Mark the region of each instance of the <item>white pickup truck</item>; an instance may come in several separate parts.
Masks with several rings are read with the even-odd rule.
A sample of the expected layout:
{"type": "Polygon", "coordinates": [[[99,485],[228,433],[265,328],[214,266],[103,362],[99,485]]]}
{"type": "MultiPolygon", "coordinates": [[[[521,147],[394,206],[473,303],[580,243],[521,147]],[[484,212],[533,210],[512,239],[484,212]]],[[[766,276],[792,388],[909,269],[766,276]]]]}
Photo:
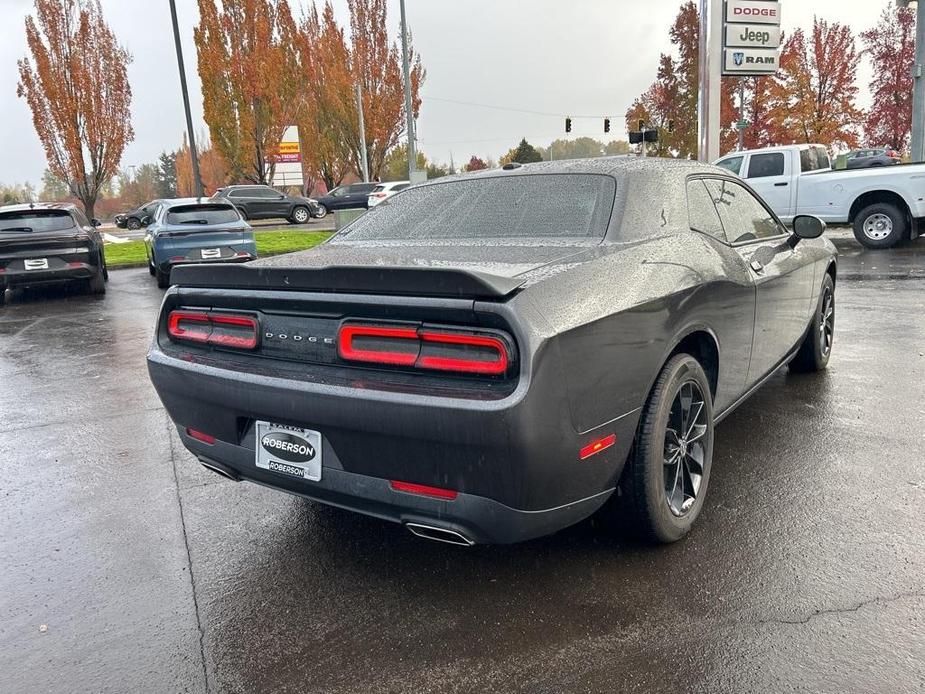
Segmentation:
{"type": "Polygon", "coordinates": [[[857,241],[869,248],[888,248],[901,241],[916,238],[919,234],[919,224],[925,221],[925,164],[912,164],[845,170],[832,170],[828,153],[824,146],[804,144],[733,152],[714,163],[747,180],[749,184],[769,205],[785,223],[790,223],[796,215],[805,214],[814,215],[829,223],[852,224],[857,241]]]}

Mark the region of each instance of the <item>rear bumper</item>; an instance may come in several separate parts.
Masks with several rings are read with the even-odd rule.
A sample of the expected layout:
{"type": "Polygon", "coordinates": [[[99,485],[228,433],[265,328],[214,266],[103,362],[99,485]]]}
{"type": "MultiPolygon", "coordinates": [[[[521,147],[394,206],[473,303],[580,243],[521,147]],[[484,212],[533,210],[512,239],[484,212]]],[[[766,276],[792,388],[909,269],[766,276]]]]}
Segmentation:
{"type": "Polygon", "coordinates": [[[227,370],[163,352],[155,342],[148,355],[149,374],[186,447],[199,458],[225,467],[233,476],[343,508],[400,523],[417,523],[453,530],[476,542],[509,543],[545,535],[587,518],[605,502],[614,489],[634,437],[637,411],[630,412],[590,432],[578,433],[572,428],[557,360],[541,366],[510,395],[498,400],[478,400],[367,389],[358,375],[354,383],[325,378],[301,380],[227,370]],[[322,435],[322,480],[316,483],[256,468],[255,419],[314,429],[322,435]],[[392,490],[390,480],[450,489],[459,494],[451,502],[392,490]],[[584,461],[577,452],[594,439],[615,433],[617,444],[584,461]],[[186,435],[187,426],[215,437],[215,443],[207,444],[186,435]]]}
{"type": "Polygon", "coordinates": [[[20,270],[7,267],[4,271],[0,272],[0,287],[24,286],[28,285],[49,284],[85,280],[92,278],[97,274],[98,268],[94,265],[86,263],[72,263],[60,268],[51,268],[47,270],[20,270]]]}
{"type": "Polygon", "coordinates": [[[177,429],[185,446],[207,466],[239,481],[248,481],[340,508],[396,523],[428,526],[458,533],[472,543],[507,544],[547,535],[581,521],[595,512],[609,497],[613,490],[606,490],[593,496],[553,508],[536,511],[518,510],[486,497],[464,493],[449,501],[416,495],[394,490],[386,479],[352,473],[326,466],[319,482],[286,479],[255,466],[253,449],[236,446],[219,441],[212,445],[205,444],[188,436],[182,427],[177,429]]]}
{"type": "Polygon", "coordinates": [[[225,258],[211,259],[189,259],[175,260],[169,259],[156,264],[162,272],[168,272],[173,268],[180,265],[189,265],[225,263],[244,263],[252,261],[257,258],[256,253],[249,253],[245,256],[237,256],[225,258]]]}

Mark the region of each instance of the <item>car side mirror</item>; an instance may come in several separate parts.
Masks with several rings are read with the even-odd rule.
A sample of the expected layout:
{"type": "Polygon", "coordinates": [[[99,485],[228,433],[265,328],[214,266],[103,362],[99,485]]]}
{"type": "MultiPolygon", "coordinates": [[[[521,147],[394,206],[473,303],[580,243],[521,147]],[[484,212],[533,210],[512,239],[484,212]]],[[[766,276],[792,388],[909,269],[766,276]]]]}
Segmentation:
{"type": "Polygon", "coordinates": [[[821,237],[826,229],[826,223],[818,217],[810,215],[797,215],[793,220],[793,234],[790,239],[790,244],[793,248],[802,239],[813,239],[821,237]]]}
{"type": "Polygon", "coordinates": [[[151,217],[147,215],[140,220],[142,225],[144,226],[148,226],[151,222],[151,217]]]}
{"type": "Polygon", "coordinates": [[[103,224],[102,223],[99,219],[95,218],[91,218],[91,224],[95,227],[99,227],[103,224]]]}

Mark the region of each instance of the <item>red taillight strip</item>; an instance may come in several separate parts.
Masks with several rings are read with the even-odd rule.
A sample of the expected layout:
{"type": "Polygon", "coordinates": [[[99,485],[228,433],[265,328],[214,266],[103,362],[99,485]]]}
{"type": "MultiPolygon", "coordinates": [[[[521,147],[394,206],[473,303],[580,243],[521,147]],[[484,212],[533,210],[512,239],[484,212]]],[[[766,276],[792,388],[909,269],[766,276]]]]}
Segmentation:
{"type": "Polygon", "coordinates": [[[508,351],[503,341],[495,337],[426,331],[422,331],[419,335],[422,342],[427,342],[485,347],[490,347],[496,350],[498,355],[497,359],[493,361],[485,361],[427,356],[421,356],[416,365],[422,368],[483,374],[496,375],[506,373],[508,366],[508,351]]]}
{"type": "Polygon", "coordinates": [[[409,340],[418,341],[417,328],[386,327],[355,325],[345,325],[340,328],[338,336],[338,352],[341,358],[348,360],[406,366],[413,366],[417,360],[418,352],[410,353],[366,350],[353,348],[353,339],[359,336],[409,340]]]}
{"type": "Polygon", "coordinates": [[[185,340],[204,343],[208,342],[209,336],[211,329],[209,317],[205,312],[173,311],[169,314],[168,323],[168,334],[175,339],[185,340]],[[180,326],[181,321],[189,323],[196,323],[203,324],[207,329],[203,331],[196,331],[187,329],[180,326]]]}
{"type": "Polygon", "coordinates": [[[209,314],[209,319],[213,325],[231,325],[241,327],[249,327],[253,332],[249,337],[233,335],[210,334],[208,342],[217,345],[244,349],[253,349],[257,346],[258,332],[258,324],[255,318],[244,316],[234,316],[219,314],[209,314]]]}
{"type": "Polygon", "coordinates": [[[169,313],[167,330],[169,335],[174,339],[242,349],[254,349],[258,342],[259,325],[256,319],[252,317],[207,312],[176,310],[169,313]],[[239,335],[215,334],[213,328],[222,325],[250,328],[252,332],[246,336],[239,335]],[[191,329],[182,326],[181,323],[193,323],[201,326],[202,330],[191,329]]]}
{"type": "Polygon", "coordinates": [[[456,499],[458,495],[457,491],[412,483],[392,480],[390,483],[391,488],[396,491],[425,496],[446,500],[452,500],[456,499]]]}

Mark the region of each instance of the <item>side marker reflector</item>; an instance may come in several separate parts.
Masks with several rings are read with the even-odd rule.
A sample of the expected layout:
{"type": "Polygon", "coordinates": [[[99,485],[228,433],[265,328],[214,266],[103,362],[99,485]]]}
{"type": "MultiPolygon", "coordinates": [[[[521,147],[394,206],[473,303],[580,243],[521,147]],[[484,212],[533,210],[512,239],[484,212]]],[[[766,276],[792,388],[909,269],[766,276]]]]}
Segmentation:
{"type": "Polygon", "coordinates": [[[207,444],[211,445],[215,443],[215,437],[200,431],[191,428],[187,428],[186,433],[192,438],[207,444]]]}
{"type": "Polygon", "coordinates": [[[579,456],[580,460],[583,460],[600,452],[614,445],[616,441],[616,434],[610,434],[610,435],[592,442],[579,450],[579,456]]]}

